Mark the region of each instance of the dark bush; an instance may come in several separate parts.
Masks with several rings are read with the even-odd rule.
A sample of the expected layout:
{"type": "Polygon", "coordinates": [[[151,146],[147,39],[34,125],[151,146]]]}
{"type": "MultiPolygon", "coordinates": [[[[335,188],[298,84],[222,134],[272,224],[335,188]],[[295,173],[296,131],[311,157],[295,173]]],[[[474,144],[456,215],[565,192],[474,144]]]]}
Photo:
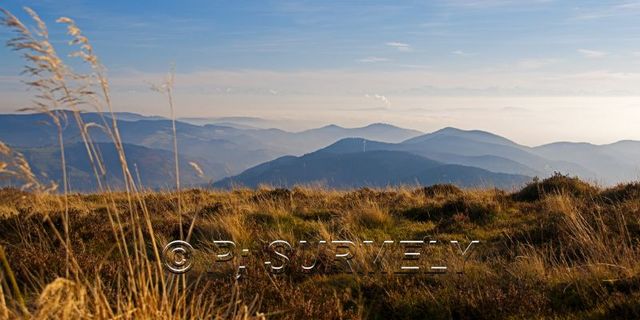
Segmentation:
{"type": "Polygon", "coordinates": [[[443,211],[451,215],[458,214],[462,214],[468,217],[471,222],[479,224],[483,224],[492,221],[496,216],[500,208],[497,202],[491,201],[479,201],[462,197],[457,197],[456,199],[445,202],[442,208],[443,211]]]}
{"type": "Polygon", "coordinates": [[[461,189],[454,185],[450,184],[435,184],[430,186],[419,189],[418,192],[422,194],[427,197],[434,197],[438,195],[446,196],[451,195],[460,195],[463,193],[461,189]]]}
{"type": "Polygon", "coordinates": [[[548,194],[568,194],[578,198],[584,198],[597,195],[598,189],[591,185],[575,177],[570,177],[557,172],[552,176],[545,179],[541,182],[535,180],[527,185],[522,189],[512,195],[512,198],[517,201],[535,201],[540,200],[548,194]]]}
{"type": "Polygon", "coordinates": [[[600,193],[600,198],[605,201],[610,202],[615,202],[631,200],[636,199],[640,199],[640,182],[633,183],[625,184],[620,184],[614,187],[606,189],[600,193]]]}
{"type": "Polygon", "coordinates": [[[462,196],[458,196],[453,199],[446,201],[440,205],[431,204],[421,207],[412,208],[402,212],[402,216],[408,219],[416,221],[447,221],[452,219],[454,215],[463,215],[469,218],[470,222],[481,224],[491,221],[495,218],[500,208],[497,202],[491,201],[478,201],[473,199],[469,199],[462,196]]]}

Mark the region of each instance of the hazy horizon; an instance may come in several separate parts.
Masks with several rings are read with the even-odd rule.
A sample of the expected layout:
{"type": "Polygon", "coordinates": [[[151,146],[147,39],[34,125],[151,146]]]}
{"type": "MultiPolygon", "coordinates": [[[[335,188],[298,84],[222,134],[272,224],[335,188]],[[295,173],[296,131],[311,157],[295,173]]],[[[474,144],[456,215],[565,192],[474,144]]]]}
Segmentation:
{"type": "MultiPolygon", "coordinates": [[[[393,126],[404,129],[415,130],[425,134],[431,133],[449,127],[467,131],[471,131],[475,130],[484,131],[501,136],[521,145],[533,147],[559,142],[588,143],[596,145],[605,145],[623,141],[640,141],[640,139],[632,139],[628,138],[616,139],[610,141],[598,142],[587,141],[578,137],[573,140],[566,139],[550,140],[539,143],[526,143],[513,138],[505,134],[502,134],[489,128],[475,127],[466,127],[450,125],[444,125],[430,129],[426,129],[419,127],[404,126],[396,123],[383,121],[359,122],[342,122],[339,120],[332,122],[328,122],[287,118],[279,118],[259,117],[248,115],[228,115],[230,116],[200,117],[196,116],[190,117],[177,117],[177,121],[190,122],[185,120],[211,120],[217,123],[232,123],[244,127],[245,121],[234,121],[233,118],[251,118],[257,120],[263,121],[263,124],[249,125],[245,127],[252,127],[256,129],[278,129],[293,133],[301,132],[324,127],[334,125],[347,129],[353,129],[360,128],[376,124],[384,124],[393,126]]],[[[150,114],[128,111],[115,111],[118,112],[128,112],[137,114],[147,117],[158,117],[171,118],[168,114],[163,115],[150,113],[150,114]]],[[[27,111],[23,112],[16,111],[12,112],[0,112],[0,115],[17,115],[34,113],[38,112],[27,111]]],[[[87,112],[95,112],[91,110],[84,110],[87,112]]],[[[198,122],[194,124],[200,125],[198,122]]]]}
{"type": "MultiPolygon", "coordinates": [[[[178,3],[131,4],[127,2],[92,3],[76,0],[35,2],[22,0],[2,5],[20,17],[25,18],[22,6],[33,7],[49,25],[53,43],[65,43],[68,39],[63,26],[53,22],[60,16],[68,16],[76,20],[109,70],[115,110],[166,116],[170,114],[163,97],[151,91],[149,83],[159,83],[174,63],[176,72],[175,96],[177,117],[212,117],[249,116],[280,120],[290,126],[282,128],[294,131],[331,124],[353,128],[379,122],[427,132],[447,127],[490,131],[525,145],[538,145],[558,141],[574,141],[604,144],[622,140],[640,140],[640,50],[639,31],[640,1],[582,1],[448,0],[399,3],[388,1],[365,3],[268,1],[252,3],[228,3],[200,1],[185,9],[178,3]]],[[[20,57],[6,48],[0,51],[0,112],[7,113],[31,105],[31,94],[22,83],[20,57]]],[[[10,40],[10,31],[1,29],[0,40],[10,40]]]]}

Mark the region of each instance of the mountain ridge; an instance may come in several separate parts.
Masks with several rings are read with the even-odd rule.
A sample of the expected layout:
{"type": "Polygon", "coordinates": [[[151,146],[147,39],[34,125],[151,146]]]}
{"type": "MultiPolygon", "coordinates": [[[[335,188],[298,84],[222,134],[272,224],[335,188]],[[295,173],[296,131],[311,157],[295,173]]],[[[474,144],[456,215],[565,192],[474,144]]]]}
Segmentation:
{"type": "Polygon", "coordinates": [[[247,170],[239,175],[223,179],[212,185],[218,188],[228,188],[236,186],[257,187],[261,184],[268,184],[273,186],[290,187],[301,184],[321,184],[330,188],[377,187],[384,187],[405,184],[413,184],[428,185],[438,183],[451,183],[467,187],[483,185],[489,185],[506,188],[519,186],[530,179],[529,177],[499,173],[493,173],[479,168],[442,163],[406,152],[398,151],[369,151],[357,153],[334,153],[318,151],[298,157],[285,157],[277,159],[247,170]]]}
{"type": "MultiPolygon", "coordinates": [[[[214,181],[238,175],[251,168],[287,155],[299,157],[315,152],[346,153],[377,151],[406,152],[446,164],[473,167],[491,172],[527,176],[549,176],[556,171],[605,184],[613,184],[630,181],[640,176],[640,141],[628,139],[601,145],[584,142],[559,141],[532,147],[524,146],[502,136],[484,130],[465,130],[452,127],[446,127],[427,133],[400,127],[379,121],[362,127],[348,128],[333,124],[322,127],[293,132],[280,129],[244,128],[223,124],[210,124],[198,125],[176,120],[179,154],[186,159],[197,159],[200,165],[207,168],[207,178],[214,181]]],[[[14,148],[48,148],[57,147],[57,128],[52,125],[41,125],[50,121],[50,117],[42,113],[0,115],[0,140],[14,148]]],[[[134,113],[115,113],[123,143],[158,150],[173,152],[173,121],[159,116],[147,116],[134,113]]],[[[70,111],[59,111],[69,119],[63,130],[64,142],[71,144],[81,142],[81,136],[70,111]]],[[[102,115],[111,126],[111,114],[105,113],[88,112],[80,114],[85,122],[102,123],[102,115]]],[[[93,125],[89,130],[95,142],[110,143],[110,137],[93,125]]],[[[51,172],[51,176],[56,176],[57,172],[51,172]]],[[[235,120],[233,116],[225,120],[235,120]]]]}

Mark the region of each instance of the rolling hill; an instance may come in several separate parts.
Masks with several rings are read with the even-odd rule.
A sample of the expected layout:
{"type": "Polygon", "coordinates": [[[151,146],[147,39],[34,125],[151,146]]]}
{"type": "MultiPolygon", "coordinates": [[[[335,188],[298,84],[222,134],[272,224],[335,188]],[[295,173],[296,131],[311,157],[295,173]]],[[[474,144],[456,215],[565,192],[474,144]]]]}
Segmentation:
{"type": "Polygon", "coordinates": [[[325,148],[324,151],[335,152],[353,152],[365,150],[391,150],[408,152],[445,163],[478,167],[489,171],[532,176],[547,176],[552,174],[556,171],[579,176],[585,179],[611,178],[610,176],[599,174],[599,169],[571,161],[573,159],[559,158],[546,158],[537,149],[520,145],[502,137],[486,132],[474,130],[468,131],[452,128],[446,128],[427,134],[423,135],[398,143],[383,143],[360,139],[343,139],[325,148]]]}
{"type": "Polygon", "coordinates": [[[261,184],[267,184],[275,186],[290,187],[299,184],[320,184],[330,188],[377,187],[383,187],[397,185],[429,185],[439,183],[450,183],[466,187],[493,186],[503,188],[513,188],[531,179],[525,176],[496,173],[474,167],[446,164],[409,153],[400,151],[371,151],[351,153],[335,153],[323,151],[319,151],[299,157],[287,156],[266,163],[247,170],[239,175],[224,179],[214,184],[214,187],[228,188],[236,186],[256,187],[261,184]]]}
{"type": "MultiPolygon", "coordinates": [[[[353,129],[331,126],[294,133],[276,129],[241,129],[229,126],[207,124],[202,126],[178,121],[176,125],[180,156],[200,159],[201,166],[219,168],[219,170],[212,170],[207,173],[209,179],[217,180],[227,176],[239,173],[248,168],[284,155],[299,155],[316,150],[344,137],[355,136],[370,138],[386,138],[392,141],[399,141],[418,134],[419,132],[381,124],[377,124],[353,129]]],[[[53,125],[49,116],[41,113],[34,114],[20,114],[0,115],[0,140],[11,146],[19,148],[44,148],[57,147],[57,128],[53,125]]],[[[173,134],[171,120],[159,117],[148,117],[131,113],[117,113],[117,123],[123,143],[161,150],[173,151],[173,134]]],[[[64,124],[63,134],[65,143],[81,143],[80,132],[71,113],[66,111],[67,120],[64,124]]],[[[94,126],[89,129],[94,141],[107,143],[112,141],[101,128],[94,126]]],[[[87,123],[103,124],[100,113],[82,113],[83,120],[87,123]]],[[[109,115],[105,115],[110,122],[109,115]]]]}
{"type": "MultiPolygon", "coordinates": [[[[141,187],[156,189],[171,189],[175,187],[175,165],[173,153],[165,150],[152,149],[138,145],[123,144],[127,159],[129,170],[141,187]]],[[[70,191],[85,191],[98,190],[98,184],[92,167],[83,143],[73,143],[65,146],[65,151],[70,191]]],[[[46,148],[18,148],[17,151],[23,153],[35,173],[41,181],[56,181],[62,189],[62,177],[60,151],[58,147],[48,147],[46,148]]],[[[112,189],[120,189],[124,187],[124,181],[118,153],[113,143],[97,143],[103,161],[106,174],[103,178],[112,189]]],[[[207,178],[199,177],[197,172],[190,166],[189,162],[201,163],[199,159],[180,157],[180,173],[183,185],[195,185],[207,183],[207,178]]],[[[217,166],[201,166],[202,171],[220,170],[222,163],[217,166]]]]}

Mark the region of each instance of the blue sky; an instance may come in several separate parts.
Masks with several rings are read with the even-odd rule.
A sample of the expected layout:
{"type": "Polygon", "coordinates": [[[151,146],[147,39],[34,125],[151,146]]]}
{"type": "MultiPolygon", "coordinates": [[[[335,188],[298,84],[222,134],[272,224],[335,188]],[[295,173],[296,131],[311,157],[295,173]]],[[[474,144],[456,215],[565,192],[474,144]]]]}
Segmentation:
{"type": "MultiPolygon", "coordinates": [[[[635,125],[640,116],[640,7],[640,1],[480,0],[386,1],[9,1],[0,5],[26,19],[20,7],[31,6],[50,24],[53,39],[63,49],[66,39],[62,26],[53,23],[58,16],[72,17],[90,38],[112,79],[118,109],[151,114],[167,114],[162,99],[148,90],[148,82],[158,82],[171,64],[175,64],[178,113],[183,116],[227,116],[236,115],[291,119],[301,127],[329,123],[352,126],[375,122],[389,122],[426,131],[449,125],[490,130],[529,144],[560,140],[583,140],[601,143],[622,139],[640,139],[640,126],[635,125]]],[[[14,52],[4,48],[0,53],[0,111],[9,112],[29,103],[29,94],[21,91],[18,75],[23,64],[14,52]]],[[[0,30],[0,41],[10,38],[7,30],[0,30]]]]}

